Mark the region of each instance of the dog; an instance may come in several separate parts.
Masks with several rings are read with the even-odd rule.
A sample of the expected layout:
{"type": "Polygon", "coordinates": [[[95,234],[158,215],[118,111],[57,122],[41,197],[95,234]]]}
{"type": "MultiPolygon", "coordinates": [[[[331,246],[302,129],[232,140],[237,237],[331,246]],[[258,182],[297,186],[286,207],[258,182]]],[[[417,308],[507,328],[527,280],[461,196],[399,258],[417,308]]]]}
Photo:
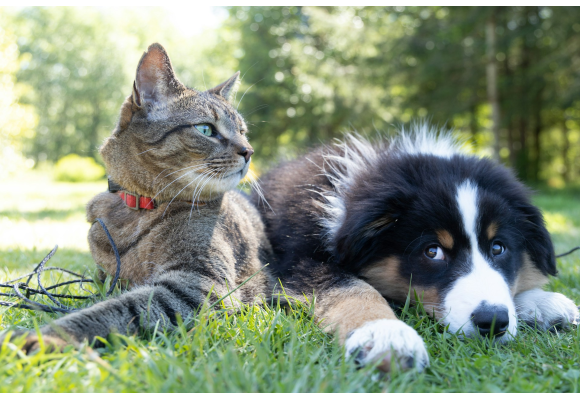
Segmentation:
{"type": "Polygon", "coordinates": [[[544,331],[558,324],[564,327],[578,323],[579,313],[574,303],[563,295],[542,290],[550,275],[557,275],[554,250],[540,210],[531,204],[529,191],[510,170],[489,159],[467,154],[449,132],[439,132],[425,124],[417,124],[393,138],[372,142],[356,135],[347,135],[344,141],[318,148],[295,160],[281,164],[261,178],[264,196],[270,207],[260,205],[260,197],[255,192],[253,199],[261,211],[277,259],[269,267],[288,295],[315,301],[314,314],[328,332],[334,332],[345,346],[347,355],[354,355],[360,364],[378,363],[380,369],[387,371],[393,369],[392,360],[402,369],[415,367],[420,370],[429,365],[429,357],[422,339],[415,330],[398,319],[385,298],[404,303],[409,293],[416,292],[426,310],[452,332],[467,337],[489,337],[498,342],[506,342],[516,336],[518,324],[524,322],[544,331]]]}

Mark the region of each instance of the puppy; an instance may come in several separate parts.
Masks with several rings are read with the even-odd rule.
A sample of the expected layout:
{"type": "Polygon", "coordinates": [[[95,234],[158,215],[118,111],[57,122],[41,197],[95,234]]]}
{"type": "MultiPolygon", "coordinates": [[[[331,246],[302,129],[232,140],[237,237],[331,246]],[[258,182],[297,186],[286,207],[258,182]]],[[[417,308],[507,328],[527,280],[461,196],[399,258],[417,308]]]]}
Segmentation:
{"type": "MultiPolygon", "coordinates": [[[[426,125],[418,125],[394,138],[373,143],[357,136],[347,136],[345,140],[329,147],[321,147],[298,159],[281,165],[262,177],[264,196],[270,207],[259,206],[277,259],[269,268],[290,296],[315,298],[315,314],[327,331],[336,333],[350,355],[355,355],[361,364],[378,362],[381,369],[389,371],[392,359],[402,368],[416,367],[420,370],[430,363],[423,341],[416,331],[398,319],[384,298],[404,303],[410,290],[416,291],[427,311],[453,332],[469,337],[484,335],[504,343],[517,335],[518,320],[544,330],[556,325],[578,324],[579,313],[574,303],[561,294],[541,290],[550,275],[556,274],[554,249],[539,209],[531,204],[528,190],[508,169],[487,159],[465,154],[448,133],[439,134],[426,125]]],[[[255,204],[260,202],[259,196],[254,194],[255,204]]]]}

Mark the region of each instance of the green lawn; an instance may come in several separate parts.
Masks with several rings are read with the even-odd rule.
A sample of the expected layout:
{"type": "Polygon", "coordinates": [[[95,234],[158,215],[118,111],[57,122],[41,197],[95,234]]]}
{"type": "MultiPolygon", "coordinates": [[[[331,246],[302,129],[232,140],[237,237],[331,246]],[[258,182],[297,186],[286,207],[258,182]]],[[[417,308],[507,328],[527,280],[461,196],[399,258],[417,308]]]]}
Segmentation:
{"type": "MultiPolygon", "coordinates": [[[[79,392],[188,391],[331,392],[430,392],[434,391],[575,392],[580,391],[580,330],[540,334],[522,326],[515,340],[500,348],[478,340],[459,340],[429,318],[419,306],[400,311],[402,319],[418,330],[425,340],[430,353],[431,367],[421,374],[415,372],[393,373],[388,379],[369,367],[358,370],[351,362],[345,362],[341,348],[312,321],[308,306],[285,311],[275,308],[248,307],[235,315],[220,311],[203,313],[173,332],[145,332],[138,337],[112,336],[103,348],[97,350],[101,358],[93,358],[86,349],[69,349],[61,354],[38,353],[25,357],[14,344],[5,344],[0,351],[0,392],[62,391],[79,392]]],[[[2,184],[2,196],[0,202],[0,281],[29,272],[56,243],[61,247],[48,265],[95,273],[95,268],[85,237],[90,225],[84,221],[84,204],[95,194],[106,189],[106,182],[83,184],[52,183],[44,174],[29,175],[2,184]]],[[[544,211],[558,254],[580,244],[580,196],[577,191],[539,193],[534,200],[544,211]]],[[[549,289],[562,292],[580,304],[580,251],[558,261],[560,275],[550,280],[549,289]]],[[[9,327],[34,328],[57,316],[0,307],[0,334],[9,327]]],[[[44,282],[62,280],[58,273],[45,275],[44,282]]]]}

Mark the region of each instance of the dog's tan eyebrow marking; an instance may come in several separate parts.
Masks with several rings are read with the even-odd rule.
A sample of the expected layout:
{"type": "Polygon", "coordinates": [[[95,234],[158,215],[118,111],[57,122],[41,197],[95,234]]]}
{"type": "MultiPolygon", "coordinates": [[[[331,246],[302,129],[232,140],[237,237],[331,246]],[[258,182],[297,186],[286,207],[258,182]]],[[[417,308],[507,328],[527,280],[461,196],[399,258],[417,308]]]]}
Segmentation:
{"type": "Polygon", "coordinates": [[[496,234],[498,229],[498,225],[496,222],[492,222],[488,227],[487,230],[487,234],[488,240],[494,239],[492,238],[495,237],[496,234]]]}
{"type": "Polygon", "coordinates": [[[454,241],[452,235],[446,230],[437,230],[436,232],[439,242],[447,249],[452,249],[454,244],[454,241]]]}

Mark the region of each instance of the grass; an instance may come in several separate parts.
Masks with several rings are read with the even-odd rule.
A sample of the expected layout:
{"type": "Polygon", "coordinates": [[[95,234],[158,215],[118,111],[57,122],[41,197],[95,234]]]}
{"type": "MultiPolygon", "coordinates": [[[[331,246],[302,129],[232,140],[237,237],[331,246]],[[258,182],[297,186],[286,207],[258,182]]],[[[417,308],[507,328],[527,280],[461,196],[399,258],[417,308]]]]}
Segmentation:
{"type": "MultiPolygon", "coordinates": [[[[52,354],[42,351],[26,357],[18,350],[18,343],[3,345],[0,351],[0,392],[240,392],[578,392],[580,388],[580,330],[540,334],[522,325],[515,340],[502,347],[474,339],[463,341],[429,318],[420,305],[399,310],[400,318],[418,330],[425,341],[430,354],[431,366],[423,373],[396,371],[386,378],[370,366],[359,370],[352,362],[345,361],[342,349],[314,323],[308,305],[298,305],[285,311],[275,306],[263,308],[249,306],[237,313],[229,313],[224,310],[204,311],[172,332],[143,332],[137,336],[111,335],[99,351],[100,358],[94,358],[86,348],[68,348],[64,353],[52,354]]],[[[48,265],[95,273],[96,268],[89,253],[86,237],[89,226],[84,220],[84,204],[95,194],[106,189],[106,183],[76,184],[52,183],[44,175],[28,176],[2,183],[3,195],[0,204],[0,281],[29,272],[56,243],[61,247],[48,265]]],[[[535,195],[535,203],[543,208],[558,254],[580,244],[580,196],[578,192],[562,191],[535,195]]],[[[548,289],[562,292],[580,304],[580,251],[558,261],[560,275],[550,280],[548,289]]],[[[57,315],[0,307],[0,334],[10,328],[36,329],[57,315]]],[[[45,275],[45,281],[57,281],[63,278],[55,273],[45,275]]],[[[86,301],[76,301],[74,305],[89,305],[86,301]]]]}

